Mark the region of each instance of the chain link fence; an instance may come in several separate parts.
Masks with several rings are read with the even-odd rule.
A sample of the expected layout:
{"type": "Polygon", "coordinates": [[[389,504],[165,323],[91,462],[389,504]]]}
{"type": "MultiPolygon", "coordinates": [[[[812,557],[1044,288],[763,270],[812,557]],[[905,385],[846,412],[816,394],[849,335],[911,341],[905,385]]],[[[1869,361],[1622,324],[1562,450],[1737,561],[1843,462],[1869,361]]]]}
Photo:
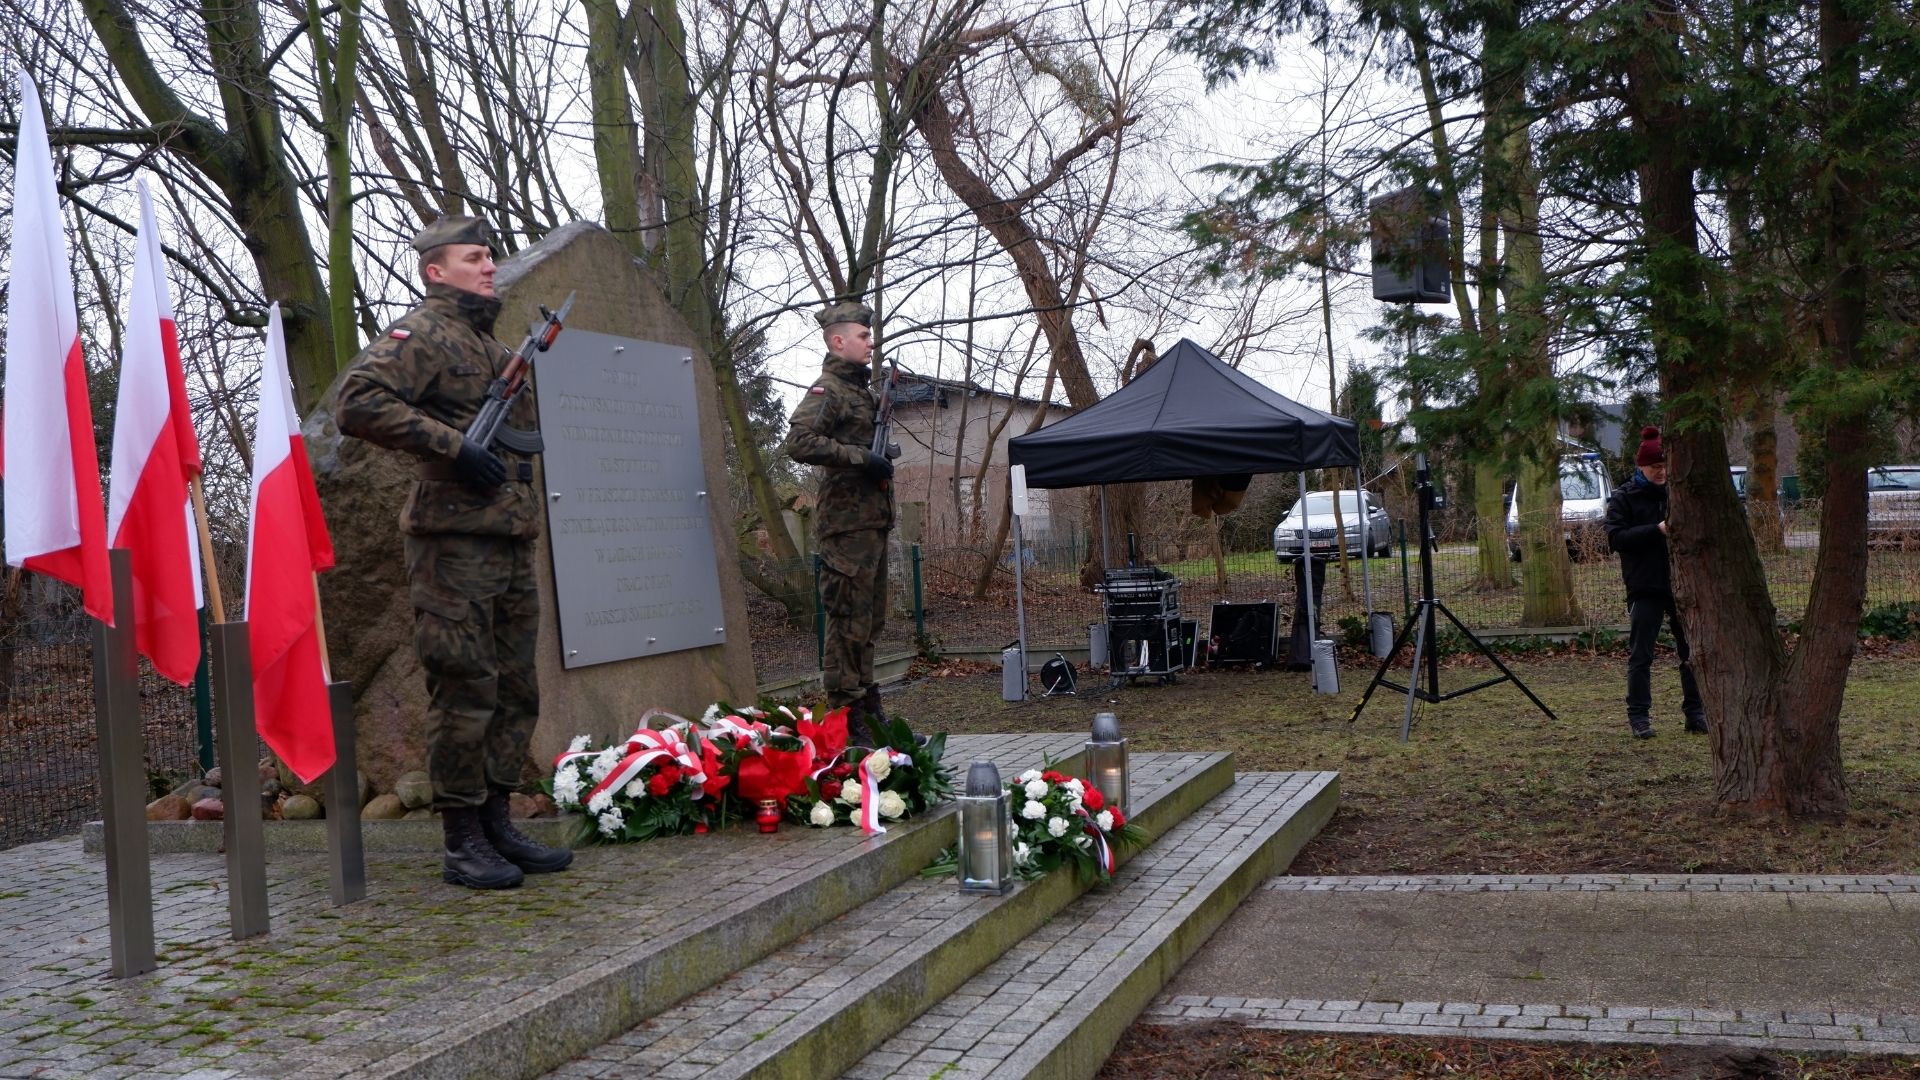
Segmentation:
{"type": "MultiPolygon", "coordinates": [[[[1011,544],[989,571],[977,546],[957,545],[917,549],[897,543],[889,567],[890,616],[879,650],[882,655],[902,651],[996,653],[1018,636],[1018,602],[1011,544]]],[[[1295,561],[1278,561],[1270,549],[1230,551],[1219,557],[1204,543],[1147,543],[1138,553],[1139,561],[1157,566],[1180,579],[1180,610],[1205,632],[1215,603],[1274,602],[1284,627],[1296,603],[1295,561]]],[[[1029,652],[1087,647],[1090,626],[1104,619],[1100,596],[1082,582],[1086,545],[1074,542],[1026,546],[1021,571],[1029,652]]],[[[1397,625],[1422,591],[1419,549],[1410,529],[1401,527],[1391,556],[1330,565],[1322,599],[1321,632],[1339,638],[1343,620],[1357,633],[1370,580],[1373,610],[1390,613],[1397,625]]],[[[1472,544],[1441,542],[1434,558],[1434,595],[1475,632],[1523,632],[1522,564],[1506,561],[1509,582],[1490,585],[1480,580],[1478,554],[1472,544]]],[[[781,606],[755,596],[753,637],[758,675],[764,684],[795,678],[817,671],[819,622],[803,588],[798,596],[804,614],[792,623],[780,619],[781,606]]],[[[1625,596],[1617,558],[1607,551],[1598,531],[1575,539],[1571,572],[1577,616],[1560,627],[1626,629],[1625,596]]],[[[1785,520],[1786,551],[1762,557],[1780,623],[1790,625],[1799,618],[1809,595],[1817,552],[1818,504],[1805,502],[1785,520]]],[[[1865,612],[1896,604],[1920,602],[1920,545],[1909,543],[1870,549],[1865,612]]],[[[810,561],[785,568],[801,582],[813,581],[810,561]]],[[[1114,562],[1124,564],[1124,552],[1114,551],[1114,562]]]]}
{"type": "MultiPolygon", "coordinates": [[[[80,618],[20,623],[0,639],[0,849],[68,834],[99,815],[98,762],[93,704],[91,623],[80,618]]],[[[193,691],[161,679],[142,660],[140,690],[150,799],[166,792],[202,768],[193,691]]]]}

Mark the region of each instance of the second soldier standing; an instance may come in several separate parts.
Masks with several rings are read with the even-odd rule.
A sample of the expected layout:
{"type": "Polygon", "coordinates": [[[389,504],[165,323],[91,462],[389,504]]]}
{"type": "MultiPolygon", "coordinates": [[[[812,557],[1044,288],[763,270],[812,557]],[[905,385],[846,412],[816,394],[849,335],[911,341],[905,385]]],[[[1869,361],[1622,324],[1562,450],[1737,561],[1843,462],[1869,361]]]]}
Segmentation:
{"type": "MultiPolygon", "coordinates": [[[[792,416],[785,448],[792,460],[822,469],[813,521],[820,560],[820,589],[826,619],[822,676],[829,709],[850,706],[883,722],[879,690],[874,673],[875,643],[884,625],[886,612],[888,531],[893,523],[892,462],[872,450],[878,402],[871,387],[872,311],[862,303],[849,300],[832,304],[815,316],[822,328],[827,353],[820,378],[806,392],[792,416]]],[[[876,746],[886,742],[870,723],[876,746]]]]}

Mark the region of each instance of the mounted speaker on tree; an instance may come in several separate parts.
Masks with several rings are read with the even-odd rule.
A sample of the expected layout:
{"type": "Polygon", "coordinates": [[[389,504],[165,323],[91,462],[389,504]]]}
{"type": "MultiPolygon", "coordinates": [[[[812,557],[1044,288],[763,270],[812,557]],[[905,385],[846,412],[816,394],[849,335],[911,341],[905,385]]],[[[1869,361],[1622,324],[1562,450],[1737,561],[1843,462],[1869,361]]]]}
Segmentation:
{"type": "Polygon", "coordinates": [[[1443,303],[1450,300],[1448,228],[1435,195],[1419,187],[1407,187],[1370,200],[1372,295],[1377,301],[1413,303],[1443,303]]]}

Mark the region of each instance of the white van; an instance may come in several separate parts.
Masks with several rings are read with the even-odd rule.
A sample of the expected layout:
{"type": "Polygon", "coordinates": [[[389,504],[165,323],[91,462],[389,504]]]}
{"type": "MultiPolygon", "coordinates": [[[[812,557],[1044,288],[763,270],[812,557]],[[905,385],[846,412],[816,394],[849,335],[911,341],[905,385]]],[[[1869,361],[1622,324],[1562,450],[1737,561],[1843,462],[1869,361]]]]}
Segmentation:
{"type": "MultiPolygon", "coordinates": [[[[1612,488],[1599,455],[1593,452],[1563,455],[1560,464],[1561,519],[1569,556],[1576,559],[1587,550],[1604,551],[1604,523],[1606,502],[1612,488]]],[[[1510,555],[1514,561],[1520,561],[1519,531],[1520,495],[1517,483],[1507,511],[1506,530],[1510,555]]]]}

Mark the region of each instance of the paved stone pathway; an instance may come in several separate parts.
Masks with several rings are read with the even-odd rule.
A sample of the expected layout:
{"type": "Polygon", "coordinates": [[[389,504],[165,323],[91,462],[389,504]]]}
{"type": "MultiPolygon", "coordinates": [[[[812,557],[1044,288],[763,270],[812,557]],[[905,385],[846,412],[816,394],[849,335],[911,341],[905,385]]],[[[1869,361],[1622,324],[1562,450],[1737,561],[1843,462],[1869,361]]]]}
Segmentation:
{"type": "Polygon", "coordinates": [[[1261,1027],[1356,1034],[1476,1034],[1579,1041],[1754,1045],[1791,1049],[1920,1054],[1920,876],[1575,875],[1559,876],[1284,877],[1272,879],[1239,910],[1142,1016],[1144,1022],[1234,1021],[1261,1027]]]}
{"type": "MultiPolygon", "coordinates": [[[[157,856],[152,860],[159,970],[127,980],[109,979],[103,862],[73,837],[0,851],[0,1078],[234,1077],[337,1077],[371,1066],[463,1025],[480,1024],[550,985],[790,879],[809,874],[818,859],[866,843],[856,830],[787,827],[771,838],[742,830],[581,851],[568,873],[531,878],[523,888],[484,894],[443,885],[432,854],[368,855],[369,899],[343,908],[330,907],[325,863],[319,856],[281,856],[267,864],[273,933],[241,944],[229,940],[223,857],[202,855],[157,856]]],[[[1034,762],[1077,751],[1084,735],[958,736],[948,750],[961,767],[974,756],[1034,762]]]]}

